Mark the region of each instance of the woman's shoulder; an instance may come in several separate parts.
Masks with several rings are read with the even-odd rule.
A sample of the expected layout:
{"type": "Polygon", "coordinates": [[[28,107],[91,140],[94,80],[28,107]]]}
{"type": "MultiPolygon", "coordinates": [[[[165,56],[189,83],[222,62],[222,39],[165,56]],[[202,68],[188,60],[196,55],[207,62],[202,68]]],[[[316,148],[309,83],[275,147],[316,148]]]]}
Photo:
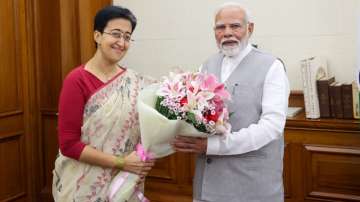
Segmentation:
{"type": "Polygon", "coordinates": [[[63,83],[68,82],[77,82],[83,79],[83,74],[85,70],[84,69],[84,65],[80,65],[74,68],[68,73],[64,79],[63,83]]]}
{"type": "Polygon", "coordinates": [[[74,88],[82,88],[84,81],[84,74],[85,70],[84,69],[84,65],[79,65],[70,71],[66,76],[63,81],[63,87],[74,88]]]}

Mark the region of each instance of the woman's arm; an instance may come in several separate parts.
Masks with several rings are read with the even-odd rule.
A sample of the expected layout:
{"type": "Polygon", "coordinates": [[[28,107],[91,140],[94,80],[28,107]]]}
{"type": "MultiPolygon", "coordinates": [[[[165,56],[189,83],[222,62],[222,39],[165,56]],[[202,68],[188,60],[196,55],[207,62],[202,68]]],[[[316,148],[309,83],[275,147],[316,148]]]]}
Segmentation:
{"type": "Polygon", "coordinates": [[[80,78],[81,77],[80,72],[75,69],[65,78],[60,95],[59,102],[58,132],[59,146],[60,150],[63,155],[73,159],[78,160],[82,151],[86,145],[80,140],[81,136],[81,128],[83,120],[83,113],[86,100],[86,90],[80,78]]]}
{"type": "MultiPolygon", "coordinates": [[[[117,168],[117,158],[121,158],[123,157],[118,157],[113,155],[104,153],[95,149],[90,146],[85,146],[85,147],[80,156],[79,160],[90,164],[97,165],[102,167],[113,168],[117,168]]],[[[137,155],[135,151],[132,152],[132,153],[124,157],[123,156],[124,163],[122,166],[122,170],[123,170],[137,174],[141,176],[145,176],[150,170],[154,164],[154,161],[152,161],[142,162],[138,155],[137,155]]]]}
{"type": "MultiPolygon", "coordinates": [[[[60,150],[63,155],[86,163],[108,168],[115,168],[119,157],[97,150],[81,142],[81,127],[83,120],[83,113],[86,100],[86,87],[81,85],[83,84],[79,78],[79,75],[76,75],[77,72],[71,72],[64,81],[62,90],[60,95],[59,106],[59,140],[60,150]]],[[[123,158],[124,164],[121,169],[141,175],[145,175],[150,170],[154,163],[152,162],[142,162],[135,152],[123,158]]]]}

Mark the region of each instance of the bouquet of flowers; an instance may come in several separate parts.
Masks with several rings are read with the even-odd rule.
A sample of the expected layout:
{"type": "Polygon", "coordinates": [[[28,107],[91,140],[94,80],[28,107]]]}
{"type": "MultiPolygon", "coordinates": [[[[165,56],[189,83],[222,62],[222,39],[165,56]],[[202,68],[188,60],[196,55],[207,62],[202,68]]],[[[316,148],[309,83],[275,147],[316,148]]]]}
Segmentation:
{"type": "MultiPolygon", "coordinates": [[[[230,99],[230,95],[225,89],[223,84],[218,82],[215,76],[211,74],[185,72],[187,73],[172,73],[167,77],[165,77],[163,83],[154,84],[147,87],[141,91],[138,97],[138,109],[142,144],[137,145],[136,151],[143,161],[153,158],[160,158],[171,154],[174,152],[170,144],[171,140],[177,135],[183,135],[197,137],[207,137],[218,133],[221,134],[230,130],[230,124],[228,123],[229,115],[228,111],[225,105],[225,101],[230,99]]],[[[114,201],[121,202],[132,200],[144,202],[148,201],[144,196],[135,183],[140,178],[135,174],[120,171],[112,182],[109,188],[108,198],[110,202],[114,201]]]]}
{"type": "Polygon", "coordinates": [[[202,73],[181,72],[183,73],[170,73],[170,75],[164,78],[162,83],[151,85],[141,91],[138,100],[138,109],[142,144],[145,150],[151,153],[156,158],[167,156],[174,152],[170,144],[171,140],[177,135],[183,135],[197,137],[207,137],[216,134],[221,134],[230,129],[229,118],[229,114],[224,102],[230,99],[230,94],[226,91],[223,83],[219,83],[214,75],[202,73]]]}
{"type": "Polygon", "coordinates": [[[223,128],[228,120],[229,116],[227,109],[224,105],[224,100],[230,98],[229,93],[224,88],[224,84],[218,83],[215,76],[211,74],[193,73],[186,73],[178,74],[170,73],[170,77],[166,77],[163,83],[157,93],[158,97],[155,105],[155,109],[170,120],[184,120],[192,125],[201,132],[207,133],[210,135],[220,131],[219,127],[223,128]]]}

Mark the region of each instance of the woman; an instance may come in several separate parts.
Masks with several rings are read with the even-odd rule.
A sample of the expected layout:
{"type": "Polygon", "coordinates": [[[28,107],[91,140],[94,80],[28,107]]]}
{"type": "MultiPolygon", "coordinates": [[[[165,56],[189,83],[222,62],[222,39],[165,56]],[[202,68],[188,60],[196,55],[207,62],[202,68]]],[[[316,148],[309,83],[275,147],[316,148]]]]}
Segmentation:
{"type": "Polygon", "coordinates": [[[87,63],[76,68],[68,74],[63,83],[59,104],[59,119],[58,126],[60,151],[55,163],[53,182],[53,194],[55,201],[73,202],[94,201],[99,202],[106,201],[110,182],[119,170],[135,173],[141,176],[141,183],[148,172],[155,163],[152,161],[142,162],[134,150],[136,145],[139,141],[139,126],[136,107],[136,100],[139,90],[144,86],[150,83],[149,79],[144,78],[130,69],[119,67],[118,63],[126,53],[130,45],[132,34],[136,26],[136,18],[128,9],[115,6],[104,7],[96,14],[94,22],[94,38],[97,48],[96,53],[87,63]]]}

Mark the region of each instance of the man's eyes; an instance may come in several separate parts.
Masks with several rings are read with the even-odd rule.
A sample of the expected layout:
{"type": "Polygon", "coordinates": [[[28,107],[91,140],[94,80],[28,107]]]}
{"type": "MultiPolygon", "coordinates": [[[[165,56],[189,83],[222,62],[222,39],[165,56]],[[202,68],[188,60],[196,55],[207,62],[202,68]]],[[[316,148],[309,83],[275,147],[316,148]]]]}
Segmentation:
{"type": "MultiPolygon", "coordinates": [[[[230,29],[234,30],[239,29],[243,26],[242,25],[237,23],[232,24],[228,25],[230,29]]],[[[226,25],[218,25],[214,28],[217,30],[224,30],[226,29],[226,25]]]]}

